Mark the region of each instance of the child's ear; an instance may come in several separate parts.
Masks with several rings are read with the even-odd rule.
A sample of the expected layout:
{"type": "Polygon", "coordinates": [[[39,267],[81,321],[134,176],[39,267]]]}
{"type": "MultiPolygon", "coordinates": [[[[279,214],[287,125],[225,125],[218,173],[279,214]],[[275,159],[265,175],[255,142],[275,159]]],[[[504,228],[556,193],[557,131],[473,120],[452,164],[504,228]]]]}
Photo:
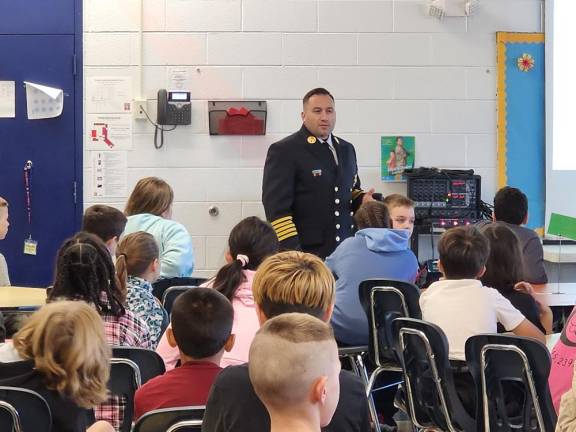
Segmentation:
{"type": "Polygon", "coordinates": [[[486,266],[483,266],[482,268],[476,277],[478,279],[479,279],[485,274],[486,270],[486,266]]]}
{"type": "Polygon", "coordinates": [[[440,259],[438,261],[438,268],[440,272],[444,275],[445,274],[444,270],[443,265],[440,259]]]}
{"type": "Polygon", "coordinates": [[[168,326],[166,330],[167,341],[172,348],[177,348],[177,344],[171,326],[168,326]]]}
{"type": "Polygon", "coordinates": [[[233,348],[235,344],[235,334],[230,334],[225,344],[224,348],[226,352],[230,352],[233,348]]]}
{"type": "Polygon", "coordinates": [[[266,322],[268,318],[267,318],[262,310],[257,303],[255,306],[256,312],[260,326],[261,326],[266,322]]]}
{"type": "Polygon", "coordinates": [[[224,255],[226,263],[228,264],[232,263],[233,259],[229,249],[227,249],[224,255]]]}
{"type": "Polygon", "coordinates": [[[314,381],[311,388],[311,402],[314,404],[318,403],[323,404],[325,403],[327,395],[327,386],[328,376],[321,376],[314,381]]]}
{"type": "Polygon", "coordinates": [[[158,258],[157,259],[156,257],[152,263],[153,266],[152,269],[154,272],[155,273],[159,272],[160,266],[160,262],[158,258]]]}

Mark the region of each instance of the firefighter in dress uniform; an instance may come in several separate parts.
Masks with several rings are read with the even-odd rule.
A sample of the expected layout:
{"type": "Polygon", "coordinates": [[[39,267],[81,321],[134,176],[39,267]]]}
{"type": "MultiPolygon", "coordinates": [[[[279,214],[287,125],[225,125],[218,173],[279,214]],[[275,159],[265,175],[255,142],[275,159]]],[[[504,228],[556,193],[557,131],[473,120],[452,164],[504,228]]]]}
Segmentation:
{"type": "Polygon", "coordinates": [[[355,230],[353,215],[362,203],[372,199],[373,189],[365,193],[361,188],[355,150],[352,144],[332,134],[336,119],[334,98],[326,89],[316,88],[307,93],[303,99],[302,128],[297,132],[271,145],[268,151],[264,169],[262,198],[267,219],[275,229],[282,249],[294,249],[312,253],[324,259],[345,239],[353,235],[355,230]]]}

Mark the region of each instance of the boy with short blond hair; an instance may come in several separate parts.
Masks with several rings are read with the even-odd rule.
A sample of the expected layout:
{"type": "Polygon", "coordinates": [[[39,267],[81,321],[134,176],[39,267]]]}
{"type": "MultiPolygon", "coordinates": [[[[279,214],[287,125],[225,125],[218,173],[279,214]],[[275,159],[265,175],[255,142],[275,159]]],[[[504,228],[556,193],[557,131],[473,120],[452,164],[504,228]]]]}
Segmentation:
{"type": "Polygon", "coordinates": [[[390,194],[384,198],[383,202],[387,206],[393,229],[406,229],[412,234],[414,227],[415,219],[414,202],[409,198],[400,194],[390,194]]]}
{"type": "Polygon", "coordinates": [[[271,432],[319,432],[321,427],[330,423],[339,399],[339,381],[340,365],[337,346],[331,327],[322,321],[308,314],[296,313],[287,313],[268,320],[257,333],[251,345],[249,357],[249,373],[255,392],[266,407],[271,419],[271,432]]]}
{"type": "MultiPolygon", "coordinates": [[[[298,312],[318,317],[325,322],[329,322],[334,305],[335,293],[333,275],[320,258],[311,254],[294,251],[287,251],[269,257],[259,266],[253,281],[253,290],[257,313],[261,325],[271,318],[288,313],[298,312]]],[[[203,423],[203,430],[208,432],[240,432],[269,431],[271,424],[267,410],[256,394],[250,380],[248,365],[228,366],[220,374],[214,383],[207,403],[203,423]]],[[[368,406],[364,386],[359,378],[347,371],[341,371],[339,376],[340,386],[340,400],[330,424],[322,430],[333,432],[363,432],[370,430],[368,406]]]]}

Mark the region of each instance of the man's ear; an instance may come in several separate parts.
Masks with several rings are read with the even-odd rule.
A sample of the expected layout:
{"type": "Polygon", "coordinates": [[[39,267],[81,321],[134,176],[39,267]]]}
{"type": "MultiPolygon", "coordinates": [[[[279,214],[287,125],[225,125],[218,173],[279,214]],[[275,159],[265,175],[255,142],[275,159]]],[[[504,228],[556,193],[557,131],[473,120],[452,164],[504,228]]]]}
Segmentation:
{"type": "Polygon", "coordinates": [[[302,121],[304,121],[305,115],[304,111],[301,112],[301,117],[302,121]]]}
{"type": "Polygon", "coordinates": [[[321,376],[312,382],[310,398],[311,396],[311,403],[314,404],[318,403],[323,404],[325,403],[327,395],[327,386],[328,376],[321,376]]]}
{"type": "Polygon", "coordinates": [[[235,334],[230,334],[224,346],[224,348],[226,352],[230,352],[233,348],[235,344],[235,334]]]}
{"type": "Polygon", "coordinates": [[[176,348],[177,346],[177,344],[171,326],[168,326],[166,330],[167,341],[172,348],[176,348]]]}

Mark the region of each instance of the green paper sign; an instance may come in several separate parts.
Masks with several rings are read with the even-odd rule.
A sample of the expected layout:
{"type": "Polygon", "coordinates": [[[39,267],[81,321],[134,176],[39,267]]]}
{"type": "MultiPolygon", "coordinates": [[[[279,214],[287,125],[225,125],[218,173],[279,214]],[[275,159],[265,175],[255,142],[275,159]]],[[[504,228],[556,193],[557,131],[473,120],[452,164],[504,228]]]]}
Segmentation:
{"type": "Polygon", "coordinates": [[[548,228],[548,233],[564,237],[572,240],[576,240],[576,218],[558,214],[552,212],[551,216],[550,221],[548,228]]]}

